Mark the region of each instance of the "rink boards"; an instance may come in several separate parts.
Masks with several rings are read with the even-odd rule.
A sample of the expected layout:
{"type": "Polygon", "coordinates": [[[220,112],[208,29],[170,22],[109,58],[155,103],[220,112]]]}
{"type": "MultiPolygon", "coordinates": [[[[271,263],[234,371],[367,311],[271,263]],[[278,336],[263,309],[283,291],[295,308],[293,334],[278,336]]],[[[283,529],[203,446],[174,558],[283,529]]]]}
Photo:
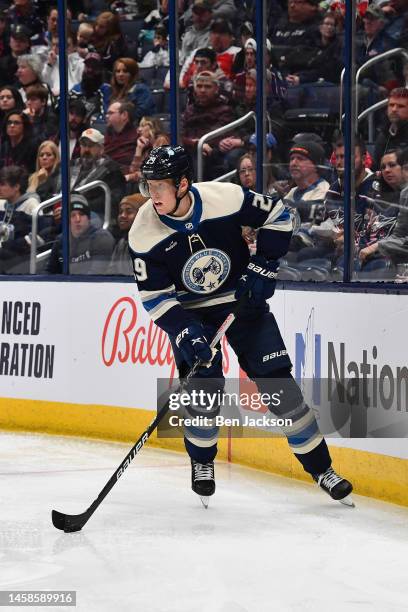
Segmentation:
{"type": "MultiPolygon", "coordinates": [[[[174,363],[167,336],[152,324],[139,302],[135,285],[131,283],[17,282],[2,282],[2,299],[0,306],[0,427],[6,429],[37,431],[128,441],[134,441],[150,420],[156,403],[156,379],[175,377],[174,363]]],[[[408,418],[406,399],[403,395],[398,407],[387,405],[387,397],[381,386],[386,382],[390,391],[402,388],[407,377],[406,324],[408,309],[408,296],[286,290],[277,292],[270,303],[284,337],[294,365],[294,372],[301,383],[303,378],[318,379],[334,372],[338,377],[368,374],[383,401],[380,407],[387,426],[366,429],[366,438],[332,437],[328,441],[336,468],[354,482],[358,493],[408,505],[408,449],[405,425],[408,418]]],[[[258,437],[236,439],[227,432],[219,445],[222,458],[302,479],[305,475],[289,451],[285,439],[265,437],[261,430],[258,437]]],[[[225,376],[236,378],[241,376],[236,358],[225,341],[223,346],[225,376]]],[[[182,450],[181,439],[154,438],[152,444],[182,450]]],[[[321,391],[317,386],[314,390],[318,412],[321,391]]]]}

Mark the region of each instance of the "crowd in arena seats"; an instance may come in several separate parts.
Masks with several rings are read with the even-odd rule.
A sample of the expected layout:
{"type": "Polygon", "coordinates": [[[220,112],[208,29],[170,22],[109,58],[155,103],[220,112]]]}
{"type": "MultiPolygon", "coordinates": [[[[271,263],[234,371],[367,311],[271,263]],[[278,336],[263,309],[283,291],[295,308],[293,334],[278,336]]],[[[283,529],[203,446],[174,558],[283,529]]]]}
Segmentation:
{"type": "MultiPolygon", "coordinates": [[[[111,223],[106,229],[104,192],[97,188],[76,195],[76,210],[71,211],[72,272],[84,273],[131,274],[124,262],[126,231],[142,200],[137,188],[141,164],[153,147],[169,143],[169,73],[168,0],[68,0],[66,48],[67,61],[69,141],[71,188],[74,192],[93,180],[102,180],[111,192],[111,223]],[[92,261],[82,261],[82,246],[91,244],[92,261]]],[[[296,226],[290,249],[281,266],[281,277],[308,280],[340,280],[344,263],[344,149],[340,103],[345,41],[344,30],[345,2],[341,0],[268,0],[267,5],[267,38],[265,51],[267,124],[265,189],[273,198],[282,199],[291,211],[296,226]]],[[[57,7],[42,0],[0,0],[0,257],[2,274],[28,271],[31,214],[39,202],[45,202],[60,192],[60,48],[57,7]]],[[[408,0],[371,0],[357,3],[355,48],[358,68],[387,52],[395,52],[362,71],[358,86],[358,112],[368,115],[359,119],[355,153],[355,278],[394,279],[400,264],[408,264],[407,182],[408,174],[408,0]]],[[[179,79],[181,140],[197,162],[197,143],[202,136],[255,110],[257,86],[255,24],[255,3],[245,0],[177,0],[179,15],[179,79]]],[[[212,180],[227,173],[246,188],[256,188],[256,141],[252,120],[203,144],[204,180],[212,180]]],[[[52,249],[48,272],[61,272],[61,205],[59,201],[39,214],[39,252],[52,249]]],[[[257,238],[249,229],[250,244],[257,238]]]]}

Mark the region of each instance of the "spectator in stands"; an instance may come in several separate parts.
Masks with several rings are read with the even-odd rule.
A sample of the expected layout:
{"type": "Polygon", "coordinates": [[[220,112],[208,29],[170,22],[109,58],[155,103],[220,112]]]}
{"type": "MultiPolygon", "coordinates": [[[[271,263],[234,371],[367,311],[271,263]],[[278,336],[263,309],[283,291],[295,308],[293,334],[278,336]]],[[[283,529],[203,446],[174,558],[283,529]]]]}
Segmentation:
{"type": "Polygon", "coordinates": [[[305,141],[292,146],[289,153],[289,172],[296,185],[287,194],[285,200],[298,210],[303,224],[308,224],[314,220],[316,211],[316,207],[323,203],[328,190],[330,186],[329,183],[320,176],[320,167],[324,160],[325,155],[324,150],[319,144],[309,141],[305,141]]]}
{"type": "Polygon", "coordinates": [[[191,10],[192,25],[187,27],[183,37],[180,52],[180,62],[182,65],[189,55],[197,49],[209,46],[210,36],[210,23],[213,17],[212,4],[210,0],[194,0],[191,10]]]}
{"type": "Polygon", "coordinates": [[[286,15],[281,17],[277,24],[271,23],[270,39],[272,44],[272,48],[274,63],[285,75],[290,74],[297,74],[306,67],[308,63],[315,53],[315,37],[318,25],[319,16],[318,9],[319,0],[289,0],[286,15]]]}
{"type": "Polygon", "coordinates": [[[48,7],[47,16],[47,30],[45,33],[45,39],[48,45],[51,46],[53,37],[58,37],[58,8],[52,5],[48,7]]]}
{"type": "Polygon", "coordinates": [[[138,131],[134,124],[133,118],[135,109],[131,102],[123,101],[121,102],[114,102],[110,105],[106,114],[107,122],[107,131],[105,135],[104,151],[106,155],[119,164],[124,175],[127,175],[134,156],[135,148],[135,142],[137,141],[138,131]]]}
{"type": "MultiPolygon", "coordinates": [[[[227,78],[225,74],[218,65],[216,52],[207,46],[207,48],[197,49],[195,53],[191,71],[187,72],[179,86],[188,89],[188,101],[191,101],[194,90],[194,79],[197,74],[203,71],[209,71],[214,73],[218,81],[220,94],[229,99],[231,96],[232,88],[232,84],[231,80],[227,78]],[[186,82],[189,77],[190,81],[186,82]]],[[[170,83],[168,78],[168,87],[170,83]]]]}
{"type": "MultiPolygon", "coordinates": [[[[211,21],[210,32],[210,46],[216,53],[217,66],[221,69],[227,79],[231,80],[233,75],[232,68],[236,54],[240,51],[239,47],[232,45],[234,37],[232,27],[230,23],[222,19],[211,21]]],[[[186,88],[193,79],[197,71],[197,66],[195,62],[196,52],[193,51],[186,59],[180,72],[180,87],[186,88]]],[[[166,76],[165,87],[169,87],[169,80],[166,76]]]]}
{"type": "Polygon", "coordinates": [[[128,233],[140,208],[148,199],[140,194],[135,194],[130,196],[126,196],[120,203],[117,221],[121,237],[115,246],[108,269],[108,274],[117,275],[125,275],[129,276],[134,273],[131,259],[129,255],[128,233]]]}
{"type": "Polygon", "coordinates": [[[309,234],[309,230],[321,216],[326,195],[330,185],[320,174],[321,166],[324,161],[324,149],[317,143],[307,141],[292,145],[289,154],[289,174],[296,185],[281,199],[288,208],[295,209],[300,219],[300,231],[292,237],[289,252],[286,256],[287,260],[292,262],[316,256],[313,241],[309,234]]]}
{"type": "MultiPolygon", "coordinates": [[[[219,94],[219,87],[218,82],[214,74],[208,71],[204,71],[195,76],[194,89],[194,98],[192,102],[188,103],[185,111],[182,116],[181,128],[183,144],[191,153],[195,153],[199,139],[208,132],[231,122],[234,118],[233,110],[219,94]]],[[[206,170],[207,178],[212,178],[223,173],[223,160],[217,145],[222,138],[219,138],[204,144],[203,153],[207,159],[206,170]]]]}
{"type": "Polygon", "coordinates": [[[12,110],[16,110],[20,111],[24,108],[24,104],[21,96],[17,88],[10,86],[4,86],[0,88],[0,125],[2,128],[4,119],[8,112],[12,110]]]}
{"type": "Polygon", "coordinates": [[[28,54],[30,50],[31,43],[29,30],[24,26],[19,26],[10,29],[10,42],[11,54],[0,57],[0,84],[4,85],[13,84],[17,84],[16,74],[17,70],[17,59],[21,56],[28,54]]]}
{"type": "MultiPolygon", "coordinates": [[[[255,156],[249,153],[245,153],[238,161],[237,168],[237,172],[239,184],[245,189],[249,189],[256,190],[256,160],[255,156]]],[[[255,254],[256,246],[256,240],[257,232],[252,228],[248,226],[244,226],[242,229],[242,235],[247,243],[252,255],[255,254]]]]}
{"type": "Polygon", "coordinates": [[[399,212],[399,208],[392,205],[400,203],[401,191],[405,184],[405,180],[402,167],[404,156],[403,151],[390,151],[381,158],[380,173],[380,177],[377,188],[375,197],[378,201],[371,204],[375,213],[372,218],[368,228],[368,236],[367,245],[362,248],[358,254],[361,265],[381,256],[378,242],[392,234],[399,212]]]}
{"type": "Polygon", "coordinates": [[[17,61],[18,67],[16,75],[21,86],[19,91],[25,103],[26,99],[27,88],[33,85],[42,85],[42,70],[43,68],[41,59],[38,55],[31,54],[20,56],[17,61]]]}
{"type": "Polygon", "coordinates": [[[92,23],[84,22],[79,25],[77,33],[77,51],[80,57],[84,60],[90,51],[91,53],[92,40],[94,33],[94,27],[92,23]]]}
{"type": "MultiPolygon", "coordinates": [[[[237,159],[244,153],[253,130],[253,126],[252,122],[248,122],[239,128],[234,130],[234,133],[222,138],[219,142],[219,149],[224,156],[224,171],[227,172],[236,166],[237,159]]],[[[245,73],[244,86],[244,93],[242,98],[234,89],[235,97],[235,111],[237,117],[242,117],[247,113],[255,110],[256,100],[256,69],[250,69],[245,73]]]]}
{"type": "Polygon", "coordinates": [[[142,116],[147,115],[154,114],[155,110],[155,104],[151,93],[148,87],[138,79],[139,75],[138,64],[134,59],[123,57],[116,61],[113,67],[113,73],[110,85],[104,85],[105,103],[108,99],[110,102],[119,101],[127,101],[132,102],[135,108],[135,120],[139,121],[142,116]]]}
{"type": "MultiPolygon", "coordinates": [[[[209,5],[211,5],[213,19],[234,20],[237,14],[237,8],[235,4],[234,0],[208,0],[209,5]]],[[[193,18],[193,4],[185,13],[183,17],[184,23],[188,26],[192,22],[193,18]]]]}
{"type": "Polygon", "coordinates": [[[101,57],[105,71],[111,71],[115,62],[120,58],[128,56],[128,48],[125,40],[120,28],[120,24],[119,15],[106,11],[99,14],[95,20],[94,29],[93,44],[97,52],[101,57]]]}
{"type": "MultiPolygon", "coordinates": [[[[109,231],[97,228],[91,224],[91,209],[86,197],[77,193],[71,193],[70,229],[70,274],[107,274],[107,269],[114,246],[114,240],[109,231]]],[[[59,236],[52,249],[50,259],[47,266],[47,272],[53,274],[62,273],[62,236],[59,236]]]]}
{"type": "Polygon", "coordinates": [[[46,87],[40,84],[36,84],[28,87],[26,93],[27,100],[25,112],[29,118],[32,128],[32,136],[39,142],[50,139],[57,141],[59,133],[59,118],[47,104],[49,95],[46,87]]]}
{"type": "MultiPolygon", "coordinates": [[[[104,136],[97,129],[89,128],[82,133],[80,140],[80,158],[73,162],[71,172],[71,188],[73,189],[96,180],[100,180],[106,183],[110,189],[111,193],[111,218],[116,220],[119,202],[125,196],[126,183],[118,163],[108,158],[104,153],[104,136]]],[[[99,188],[96,188],[87,192],[87,198],[91,209],[99,215],[100,219],[103,219],[104,215],[105,200],[103,191],[99,188]]]]}
{"type": "Polygon", "coordinates": [[[46,140],[39,145],[36,164],[36,171],[30,177],[28,190],[31,192],[36,192],[39,197],[40,201],[45,201],[61,191],[60,155],[58,146],[52,141],[46,140]]]}
{"type": "Polygon", "coordinates": [[[13,26],[24,26],[30,32],[31,42],[32,45],[42,45],[46,44],[44,24],[39,16],[38,16],[35,5],[29,0],[14,0],[14,3],[10,7],[8,11],[8,21],[13,26]]]}
{"type": "MultiPolygon", "coordinates": [[[[385,27],[387,22],[387,18],[380,7],[372,4],[368,7],[366,12],[363,17],[364,31],[364,40],[357,46],[356,55],[357,62],[360,66],[370,59],[387,51],[395,46],[395,42],[387,33],[385,27]]],[[[398,85],[396,79],[395,72],[392,67],[392,62],[388,61],[384,61],[379,64],[370,68],[364,72],[364,79],[363,84],[368,79],[377,85],[383,85],[388,88],[391,83],[391,88],[398,85]]]]}
{"type": "Polygon", "coordinates": [[[0,169],[0,197],[3,201],[0,206],[0,274],[15,273],[27,273],[30,248],[31,216],[33,211],[39,203],[37,198],[31,193],[27,193],[28,178],[26,172],[19,167],[11,166],[0,169]]]}
{"type": "Polygon", "coordinates": [[[87,113],[88,120],[102,120],[107,109],[109,98],[109,86],[103,83],[103,67],[100,55],[91,51],[86,57],[84,61],[84,66],[81,81],[74,86],[71,91],[71,97],[75,99],[79,99],[84,103],[87,113]]]}
{"type": "MultiPolygon", "coordinates": [[[[319,206],[315,211],[313,225],[309,228],[308,235],[312,243],[302,250],[298,257],[298,261],[323,257],[332,261],[333,266],[343,268],[344,232],[344,175],[345,149],[343,141],[340,137],[334,146],[334,161],[338,178],[327,191],[323,207],[319,206]]],[[[355,229],[356,245],[360,244],[360,237],[365,233],[365,216],[370,206],[368,198],[372,198],[375,194],[374,186],[375,176],[365,164],[366,156],[366,150],[365,143],[358,137],[355,143],[354,163],[355,167],[355,188],[356,192],[354,225],[355,229]]],[[[300,234],[300,240],[304,236],[300,234]]]]}
{"type": "Polygon", "coordinates": [[[158,121],[152,117],[142,117],[137,128],[137,135],[136,148],[132,162],[130,166],[129,173],[125,177],[127,181],[138,181],[140,178],[140,167],[144,160],[149,154],[153,147],[170,145],[170,140],[167,134],[162,133],[158,121]]]}
{"type": "Polygon", "coordinates": [[[402,169],[402,182],[403,188],[400,194],[400,198],[399,202],[400,208],[396,223],[391,234],[384,238],[360,251],[359,256],[361,263],[364,264],[372,258],[377,258],[380,256],[389,260],[395,265],[408,262],[408,149],[398,152],[398,162],[402,169]]]}
{"type": "MultiPolygon", "coordinates": [[[[265,192],[274,195],[279,195],[279,197],[283,197],[290,189],[286,167],[281,162],[278,151],[278,143],[273,133],[266,133],[266,156],[264,160],[266,167],[266,175],[265,179],[266,183],[265,192]]],[[[257,144],[256,133],[253,133],[250,137],[247,145],[249,153],[255,160],[256,158],[257,144]]]]}
{"type": "Polygon", "coordinates": [[[154,30],[153,49],[149,50],[144,56],[143,59],[139,64],[139,68],[157,67],[155,68],[164,67],[168,67],[170,62],[169,55],[167,30],[165,26],[159,24],[154,30]]]}
{"type": "Polygon", "coordinates": [[[387,108],[387,120],[384,128],[380,130],[375,142],[374,161],[377,168],[381,157],[388,149],[394,149],[399,148],[403,149],[408,147],[408,89],[404,88],[395,88],[390,93],[387,108]]]}
{"type": "Polygon", "coordinates": [[[383,7],[383,10],[387,9],[387,15],[390,16],[388,24],[386,26],[386,32],[394,41],[395,46],[402,46],[406,45],[408,34],[407,30],[408,22],[408,0],[389,0],[386,6],[383,7]]]}
{"type": "Polygon", "coordinates": [[[22,111],[10,111],[6,116],[4,122],[0,145],[0,167],[9,166],[19,166],[29,173],[34,172],[38,146],[38,142],[32,138],[32,129],[28,116],[22,111]]]}
{"type": "Polygon", "coordinates": [[[68,119],[69,131],[70,153],[70,159],[72,160],[77,159],[80,155],[80,146],[79,142],[80,136],[89,126],[87,116],[87,111],[83,102],[78,99],[71,99],[69,102],[68,119]]]}
{"type": "Polygon", "coordinates": [[[250,21],[246,21],[241,25],[240,30],[240,37],[241,47],[240,51],[236,54],[233,65],[232,71],[233,75],[235,75],[245,70],[245,45],[248,39],[254,39],[254,27],[250,21]]]}
{"type": "Polygon", "coordinates": [[[0,58],[10,55],[11,51],[9,44],[9,35],[7,17],[7,10],[4,8],[0,8],[0,58]]]}
{"type": "MultiPolygon", "coordinates": [[[[49,86],[54,96],[58,96],[60,87],[59,78],[59,42],[57,36],[53,36],[51,43],[51,47],[47,57],[47,61],[42,72],[42,79],[45,84],[49,86]]],[[[67,66],[68,90],[72,89],[74,85],[80,82],[84,68],[84,61],[79,55],[76,48],[75,35],[69,32],[66,39],[67,53],[67,66]]]]}
{"type": "Polygon", "coordinates": [[[210,31],[210,46],[217,52],[217,62],[220,67],[228,78],[231,79],[233,75],[232,68],[236,54],[241,50],[238,46],[233,45],[234,38],[234,34],[231,23],[223,19],[215,19],[211,22],[210,31]]]}
{"type": "Polygon", "coordinates": [[[389,203],[389,205],[398,204],[401,190],[404,185],[404,177],[401,164],[402,151],[390,150],[382,156],[380,164],[380,170],[378,180],[375,185],[376,189],[378,192],[378,198],[383,202],[385,207],[388,208],[386,203],[389,203]]]}
{"type": "Polygon", "coordinates": [[[336,35],[336,20],[332,13],[327,13],[322,18],[318,30],[314,31],[313,39],[311,42],[313,49],[309,54],[308,60],[298,72],[286,75],[286,80],[289,85],[294,86],[305,83],[312,83],[322,79],[329,82],[335,83],[339,83],[342,69],[344,64],[343,57],[342,40],[336,35]]]}
{"type": "Polygon", "coordinates": [[[237,172],[240,184],[243,188],[252,189],[256,189],[256,160],[255,156],[249,153],[246,153],[239,158],[237,166],[237,172]]]}

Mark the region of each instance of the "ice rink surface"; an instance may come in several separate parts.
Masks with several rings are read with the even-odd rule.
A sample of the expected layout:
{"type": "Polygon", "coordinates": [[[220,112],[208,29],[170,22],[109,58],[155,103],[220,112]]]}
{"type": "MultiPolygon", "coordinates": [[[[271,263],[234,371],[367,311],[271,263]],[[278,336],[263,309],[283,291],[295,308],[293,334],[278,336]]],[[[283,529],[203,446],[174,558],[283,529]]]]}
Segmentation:
{"type": "Polygon", "coordinates": [[[51,522],[51,508],[74,514],[82,512],[89,506],[132,445],[47,436],[0,433],[0,590],[77,590],[77,607],[23,608],[29,610],[78,610],[82,612],[287,612],[408,611],[408,509],[356,496],[356,509],[344,507],[313,486],[237,466],[220,463],[216,466],[217,491],[206,511],[190,488],[190,468],[187,458],[180,454],[144,448],[81,532],[66,534],[55,529],[51,522]]]}

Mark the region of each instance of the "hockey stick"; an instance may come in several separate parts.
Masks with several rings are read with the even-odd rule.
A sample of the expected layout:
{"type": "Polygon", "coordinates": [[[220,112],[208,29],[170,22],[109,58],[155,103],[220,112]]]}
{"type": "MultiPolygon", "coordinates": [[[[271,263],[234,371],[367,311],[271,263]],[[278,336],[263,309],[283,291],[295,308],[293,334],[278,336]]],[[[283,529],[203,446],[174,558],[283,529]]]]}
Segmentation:
{"type": "MultiPolygon", "coordinates": [[[[55,527],[67,533],[80,531],[104,499],[114,486],[120,477],[136,456],[143,447],[160,422],[168,411],[170,400],[168,400],[139,438],[97,497],[85,512],[77,515],[68,515],[52,509],[52,522],[55,527]]],[[[213,350],[236,318],[239,306],[236,310],[229,314],[216,333],[210,344],[213,350]]],[[[182,392],[189,380],[193,377],[201,363],[197,361],[183,380],[178,391],[182,392]]]]}

